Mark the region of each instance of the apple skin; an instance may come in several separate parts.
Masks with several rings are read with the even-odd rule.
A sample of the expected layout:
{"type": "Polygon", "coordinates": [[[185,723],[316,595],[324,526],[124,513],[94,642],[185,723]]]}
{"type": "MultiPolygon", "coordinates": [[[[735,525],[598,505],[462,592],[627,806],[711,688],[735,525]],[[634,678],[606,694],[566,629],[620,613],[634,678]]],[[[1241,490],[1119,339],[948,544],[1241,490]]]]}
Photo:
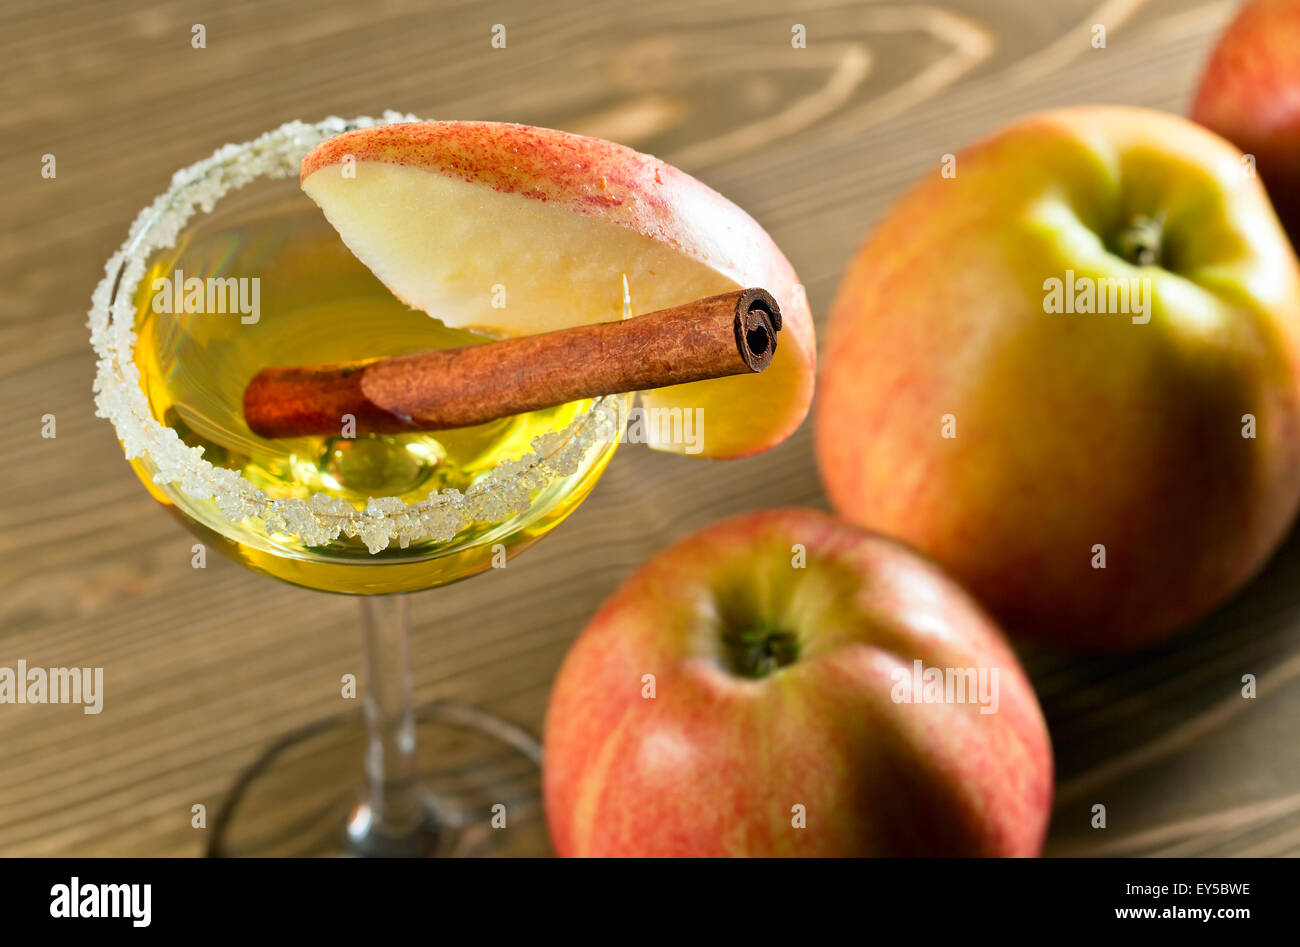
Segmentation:
{"type": "Polygon", "coordinates": [[[1095,106],[1033,116],[957,156],[955,178],[931,174],[890,211],[849,265],[833,308],[815,422],[816,451],[824,486],[842,517],[911,543],[974,593],[1009,632],[1093,652],[1132,649],[1153,643],[1220,604],[1259,570],[1292,523],[1300,493],[1300,283],[1295,258],[1258,180],[1241,173],[1237,149],[1186,119],[1143,109],[1095,106]],[[1091,278],[1150,279],[1150,322],[1134,325],[1132,316],[1045,313],[1045,279],[1064,279],[1067,269],[1091,278]],[[1134,266],[1110,249],[1139,215],[1165,216],[1162,266],[1134,266]],[[1247,414],[1255,416],[1256,437],[1243,437],[1247,414]],[[1105,546],[1105,568],[1095,568],[1096,546],[1105,546]]]}
{"type": "Polygon", "coordinates": [[[1300,0],[1255,0],[1244,5],[1218,42],[1206,66],[1192,105],[1192,117],[1255,157],[1259,173],[1294,244],[1300,247],[1300,54],[1300,0]]]}
{"type": "MultiPolygon", "coordinates": [[[[781,307],[782,325],[775,359],[762,375],[715,379],[643,393],[645,407],[689,408],[702,403],[711,432],[704,456],[733,460],[759,453],[785,440],[806,418],[813,398],[816,369],[815,330],[804,287],[787,259],[764,229],[740,207],[690,175],[658,159],[610,141],[552,129],[509,123],[455,121],[387,124],[349,131],[322,142],[302,159],[300,181],[353,158],[358,166],[371,162],[408,166],[532,201],[628,230],[702,263],[735,284],[714,287],[709,294],[754,286],[768,289],[781,307]]],[[[655,444],[656,449],[682,451],[680,444],[655,444]]]]}
{"type": "Polygon", "coordinates": [[[791,509],[746,515],[718,524],[662,552],[641,568],[602,606],[570,650],[554,688],[547,716],[543,774],[547,817],[556,852],[563,856],[1034,856],[1041,850],[1052,797],[1052,759],[1048,734],[1032,688],[999,631],[967,594],[926,561],[901,545],[813,511],[791,509]],[[929,667],[998,667],[999,710],[983,715],[974,703],[898,703],[891,699],[893,669],[909,669],[918,657],[929,667]],[[801,648],[795,661],[755,680],[733,672],[723,634],[765,624],[796,634],[801,648]],[[792,827],[794,805],[805,806],[806,828],[792,827]],[[792,567],[796,543],[807,551],[804,568],[792,567]],[[641,696],[647,673],[655,677],[655,698],[641,696]]]}

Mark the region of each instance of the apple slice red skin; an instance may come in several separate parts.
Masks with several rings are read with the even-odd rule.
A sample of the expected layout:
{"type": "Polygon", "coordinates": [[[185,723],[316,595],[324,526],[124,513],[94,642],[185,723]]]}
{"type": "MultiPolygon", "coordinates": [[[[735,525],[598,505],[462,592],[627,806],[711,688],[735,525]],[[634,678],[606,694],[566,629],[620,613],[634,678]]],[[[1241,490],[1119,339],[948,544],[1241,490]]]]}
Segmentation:
{"type": "MultiPolygon", "coordinates": [[[[744,287],[757,286],[769,290],[782,309],[782,326],[776,360],[797,363],[783,376],[796,378],[782,404],[762,404],[768,428],[760,438],[711,455],[719,459],[738,459],[764,451],[786,439],[801,425],[812,403],[816,371],[815,329],[804,288],[787,259],[763,228],[738,206],[690,175],[658,159],[610,141],[540,127],[498,122],[451,121],[388,124],[343,133],[318,145],[302,160],[300,181],[329,166],[374,161],[417,168],[533,200],[622,227],[703,263],[744,287]]],[[[694,383],[700,387],[727,384],[741,401],[752,391],[761,395],[763,380],[761,376],[742,389],[731,379],[694,383]]],[[[736,412],[743,424],[743,404],[736,412]]],[[[651,401],[663,396],[650,392],[651,401]]],[[[776,363],[765,374],[774,375],[776,363]]]]}
{"type": "Polygon", "coordinates": [[[1042,847],[1051,805],[1053,765],[1049,737],[1032,688],[999,630],[967,593],[906,547],[810,510],[775,510],[727,520],[660,553],[624,583],[594,616],[567,656],[553,691],[546,721],[544,783],[547,818],[556,852],[563,856],[1034,856],[1042,847]],[[738,677],[721,656],[716,619],[722,602],[742,600],[757,613],[784,594],[808,605],[807,624],[791,628],[803,642],[798,660],[760,680],[738,677]],[[928,667],[999,668],[999,711],[982,715],[974,704],[894,703],[892,670],[910,671],[917,657],[928,667]],[[830,588],[839,608],[815,615],[830,588]],[[807,552],[803,569],[791,563],[800,546],[807,552]],[[806,827],[795,828],[796,807],[802,805],[806,827]],[[646,697],[647,675],[653,675],[654,697],[646,697]],[[773,583],[790,583],[773,597],[773,583]]]}

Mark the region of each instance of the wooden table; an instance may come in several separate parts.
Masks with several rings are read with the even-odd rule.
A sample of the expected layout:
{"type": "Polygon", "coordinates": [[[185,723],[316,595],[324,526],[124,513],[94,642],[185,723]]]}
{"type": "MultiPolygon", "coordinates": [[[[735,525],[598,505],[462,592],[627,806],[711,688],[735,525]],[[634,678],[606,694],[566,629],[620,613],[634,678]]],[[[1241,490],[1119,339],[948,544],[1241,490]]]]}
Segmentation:
{"type": "MultiPolygon", "coordinates": [[[[160,510],[128,469],[109,425],[91,414],[92,357],[83,323],[91,291],[138,209],[166,186],[174,169],[289,119],[408,110],[427,117],[517,120],[614,138],[683,166],[745,207],[771,231],[805,281],[815,314],[825,316],[841,267],[877,217],[939,158],[1031,109],[1113,100],[1183,112],[1211,41],[1235,4],[1178,0],[937,0],[931,3],[744,2],[426,4],[399,0],[330,3],[303,19],[300,2],[73,2],[8,0],[2,11],[4,229],[0,239],[0,424],[5,486],[0,504],[0,663],[107,667],[105,713],[90,717],[69,706],[0,706],[0,854],[197,854],[204,835],[189,826],[192,804],[217,805],[239,771],[280,734],[339,711],[339,675],[359,670],[356,614],[351,602],[278,584],[213,557],[204,571],[191,568],[191,536],[160,510]],[[1107,25],[1106,49],[1090,46],[1092,23],[1107,25]],[[791,49],[792,25],[806,25],[807,49],[791,49]],[[507,48],[491,48],[493,24],[506,25],[507,48]],[[41,438],[44,414],[57,416],[57,438],[41,438]],[[57,178],[40,176],[45,153],[57,156],[57,178]],[[190,45],[196,23],[206,27],[206,49],[190,45]]],[[[1300,773],[1295,722],[1300,716],[1300,541],[1293,540],[1240,599],[1174,644],[1137,657],[1092,660],[1028,649],[1025,657],[1050,721],[1059,773],[1048,854],[1300,854],[1300,773]],[[1094,803],[1108,806],[1109,829],[1089,828],[1094,803]],[[1239,696],[1244,673],[1258,675],[1258,699],[1239,696]]],[[[540,547],[498,574],[415,597],[414,657],[417,698],[466,698],[534,728],[540,726],[552,678],[569,644],[600,601],[651,553],[724,515],[776,505],[824,506],[807,426],[775,451],[725,468],[631,448],[621,451],[591,500],[540,547]]]]}

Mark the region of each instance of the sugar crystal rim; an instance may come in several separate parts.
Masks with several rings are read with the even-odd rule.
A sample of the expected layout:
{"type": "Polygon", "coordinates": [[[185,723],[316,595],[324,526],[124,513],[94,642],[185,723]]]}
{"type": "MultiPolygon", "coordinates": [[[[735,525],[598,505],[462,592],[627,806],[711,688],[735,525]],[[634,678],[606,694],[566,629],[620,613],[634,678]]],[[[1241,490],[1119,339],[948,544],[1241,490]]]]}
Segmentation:
{"type": "Polygon", "coordinates": [[[193,501],[213,501],[227,521],[261,518],[267,534],[294,536],[308,546],[324,545],[343,535],[358,537],[373,555],[396,543],[403,549],[413,542],[450,540],[474,522],[499,522],[530,510],[532,494],[553,480],[575,474],[592,445],[608,442],[617,429],[616,395],[599,399],[562,429],[534,438],[531,452],[515,460],[502,462],[465,490],[447,488],[410,504],[397,497],[371,497],[363,510],[342,498],[318,492],[309,498],[272,498],[237,471],[215,466],[202,458],[203,448],[187,446],[173,429],[157,421],[149,410],[134,357],[135,295],[152,251],[172,246],[197,209],[207,214],[225,194],[260,178],[282,178],[297,174],[301,157],[320,142],[348,130],[420,119],[389,110],[379,119],[364,117],[349,121],[333,116],[314,124],[294,120],[245,144],[225,144],[210,156],[174,174],[171,187],[137,215],[121,248],[106,262],[105,275],[94,292],[87,322],[98,361],[94,386],[96,415],[112,421],[128,460],[146,456],[155,468],[154,483],[176,486],[193,501]]]}

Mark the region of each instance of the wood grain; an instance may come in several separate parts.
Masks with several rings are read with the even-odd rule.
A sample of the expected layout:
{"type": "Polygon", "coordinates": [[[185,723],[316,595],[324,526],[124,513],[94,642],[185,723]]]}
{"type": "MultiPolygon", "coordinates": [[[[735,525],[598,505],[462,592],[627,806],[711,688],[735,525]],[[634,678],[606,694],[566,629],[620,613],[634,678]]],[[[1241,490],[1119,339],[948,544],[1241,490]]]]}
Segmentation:
{"type": "MultiPolygon", "coordinates": [[[[237,773],[279,735],[340,710],[339,675],[360,670],[354,602],[273,583],[222,560],[191,569],[191,536],[159,510],[123,461],[109,424],[91,416],[92,358],[83,324],[91,290],[138,209],[166,186],[174,169],[289,119],[408,110],[428,117],[512,120],[613,137],[681,165],[741,204],[768,228],[801,274],[818,317],[826,313],[840,269],[874,221],[912,180],[953,151],[1028,110],[1108,100],[1184,111],[1202,61],[1234,4],[1171,0],[883,3],[674,0],[655,4],[342,2],[307,5],[288,2],[73,2],[9,0],[0,11],[4,93],[0,113],[6,227],[0,237],[0,440],[5,445],[0,520],[0,664],[104,665],[108,682],[105,713],[88,717],[67,706],[0,706],[0,855],[198,854],[205,841],[190,825],[191,804],[218,805],[237,773]],[[490,48],[492,24],[507,25],[507,49],[490,48]],[[1093,23],[1107,25],[1106,49],[1088,45],[1093,23]],[[807,27],[808,49],[790,48],[794,23],[807,27]],[[57,416],[57,438],[39,436],[43,414],[57,416]],[[45,153],[57,156],[57,179],[39,176],[45,153]],[[207,48],[190,48],[194,23],[206,26],[207,48]]],[[[1025,656],[1052,727],[1060,785],[1048,854],[1300,854],[1300,772],[1294,723],[1300,711],[1300,541],[1292,540],[1246,594],[1176,643],[1136,658],[1085,659],[1035,650],[1025,656]],[[1109,808],[1108,830],[1088,827],[1092,804],[1109,808]],[[1258,675],[1258,699],[1240,698],[1242,674],[1258,675]]],[[[418,698],[459,697],[539,728],[551,681],[567,646],[599,603],[638,564],[661,547],[725,515],[774,505],[824,505],[806,427],[780,448],[727,469],[632,448],[622,450],[590,501],[536,551],[487,578],[416,596],[415,685],[418,698]]]]}

